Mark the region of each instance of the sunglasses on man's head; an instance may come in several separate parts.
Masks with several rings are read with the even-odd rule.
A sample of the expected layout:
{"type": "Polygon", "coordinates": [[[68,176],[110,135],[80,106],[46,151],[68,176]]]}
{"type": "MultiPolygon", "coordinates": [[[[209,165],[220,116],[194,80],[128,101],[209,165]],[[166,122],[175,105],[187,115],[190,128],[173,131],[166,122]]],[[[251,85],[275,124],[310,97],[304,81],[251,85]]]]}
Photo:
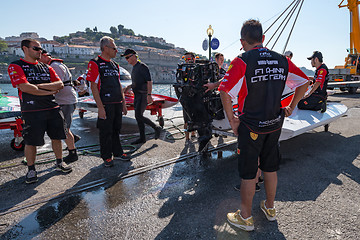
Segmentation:
{"type": "Polygon", "coordinates": [[[42,51],[44,50],[40,47],[34,46],[31,48],[35,51],[42,51]]]}

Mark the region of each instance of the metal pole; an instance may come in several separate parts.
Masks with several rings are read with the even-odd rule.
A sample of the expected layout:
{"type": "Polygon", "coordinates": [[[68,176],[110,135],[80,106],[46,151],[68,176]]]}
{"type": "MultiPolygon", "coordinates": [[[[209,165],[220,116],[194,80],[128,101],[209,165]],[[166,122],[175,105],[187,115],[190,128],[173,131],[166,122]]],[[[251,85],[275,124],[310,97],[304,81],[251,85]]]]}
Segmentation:
{"type": "Polygon", "coordinates": [[[209,62],[211,62],[211,37],[213,36],[209,35],[209,62]]]}

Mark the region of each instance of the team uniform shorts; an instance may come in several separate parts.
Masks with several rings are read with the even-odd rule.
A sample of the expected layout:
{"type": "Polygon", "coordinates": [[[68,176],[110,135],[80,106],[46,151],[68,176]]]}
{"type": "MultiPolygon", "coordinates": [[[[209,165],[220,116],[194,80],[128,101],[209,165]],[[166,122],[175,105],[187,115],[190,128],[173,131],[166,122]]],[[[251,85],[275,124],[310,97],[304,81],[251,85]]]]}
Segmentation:
{"type": "Polygon", "coordinates": [[[73,114],[76,108],[76,104],[68,104],[66,105],[60,105],[61,110],[63,113],[67,129],[71,129],[70,128],[72,122],[73,114]]]}
{"type": "Polygon", "coordinates": [[[271,133],[265,134],[259,134],[252,132],[244,123],[240,123],[238,130],[238,147],[237,151],[238,157],[238,167],[240,178],[245,179],[255,179],[259,167],[263,172],[276,172],[279,168],[280,160],[279,143],[278,141],[281,133],[281,129],[271,133]],[[260,163],[259,165],[258,158],[260,163]]]}
{"type": "Polygon", "coordinates": [[[53,140],[57,140],[66,139],[66,128],[64,119],[62,111],[59,108],[55,109],[33,112],[23,112],[22,115],[23,121],[24,121],[22,134],[26,145],[39,146],[44,145],[44,137],[45,131],[49,137],[53,140]]]}

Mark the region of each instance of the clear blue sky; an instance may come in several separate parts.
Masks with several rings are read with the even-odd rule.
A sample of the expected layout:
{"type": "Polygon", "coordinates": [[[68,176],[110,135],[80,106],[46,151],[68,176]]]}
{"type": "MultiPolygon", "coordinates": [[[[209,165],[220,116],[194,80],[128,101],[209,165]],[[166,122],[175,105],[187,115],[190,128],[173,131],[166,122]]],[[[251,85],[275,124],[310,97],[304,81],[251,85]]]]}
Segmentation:
{"type": "MultiPolygon", "coordinates": [[[[87,27],[93,28],[97,27],[98,31],[109,32],[111,26],[123,25],[134,30],[135,34],[162,37],[167,41],[185,49],[207,56],[209,54],[202,50],[202,41],[207,38],[206,30],[211,23],[214,30],[214,36],[220,40],[220,46],[218,50],[224,53],[226,59],[232,59],[240,53],[239,31],[243,22],[250,18],[258,19],[265,24],[263,26],[265,30],[272,22],[271,18],[283,11],[293,0],[231,0],[227,1],[201,0],[179,0],[175,1],[167,0],[139,0],[135,1],[113,0],[105,1],[83,0],[65,0],[59,1],[43,0],[33,1],[23,0],[11,1],[7,0],[1,3],[2,7],[0,31],[0,37],[17,36],[23,32],[36,32],[43,37],[51,40],[54,35],[61,36],[78,31],[83,31],[87,27]]],[[[347,8],[338,9],[339,0],[305,0],[302,10],[287,48],[295,54],[293,60],[299,67],[303,66],[311,70],[310,62],[306,58],[315,50],[321,51],[324,56],[324,61],[330,69],[336,65],[343,65],[346,54],[346,48],[349,48],[349,12],[347,8]]],[[[282,51],[285,40],[282,41],[275,50],[282,51]]]]}

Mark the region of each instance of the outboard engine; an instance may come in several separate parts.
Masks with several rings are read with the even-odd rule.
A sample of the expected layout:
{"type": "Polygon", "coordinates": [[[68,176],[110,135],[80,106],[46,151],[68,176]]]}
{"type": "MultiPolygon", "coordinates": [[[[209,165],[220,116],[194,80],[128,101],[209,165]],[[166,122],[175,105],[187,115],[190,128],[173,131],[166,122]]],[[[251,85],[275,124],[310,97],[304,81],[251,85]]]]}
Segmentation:
{"type": "Polygon", "coordinates": [[[194,63],[186,63],[178,65],[176,76],[176,84],[174,84],[175,91],[179,100],[182,105],[184,112],[190,120],[186,123],[188,124],[187,131],[193,131],[197,130],[199,135],[199,153],[205,150],[207,145],[212,136],[212,119],[224,119],[224,113],[219,93],[216,91],[209,91],[205,93],[206,87],[203,86],[204,84],[218,81],[219,69],[216,63],[205,60],[198,60],[194,63]]]}

